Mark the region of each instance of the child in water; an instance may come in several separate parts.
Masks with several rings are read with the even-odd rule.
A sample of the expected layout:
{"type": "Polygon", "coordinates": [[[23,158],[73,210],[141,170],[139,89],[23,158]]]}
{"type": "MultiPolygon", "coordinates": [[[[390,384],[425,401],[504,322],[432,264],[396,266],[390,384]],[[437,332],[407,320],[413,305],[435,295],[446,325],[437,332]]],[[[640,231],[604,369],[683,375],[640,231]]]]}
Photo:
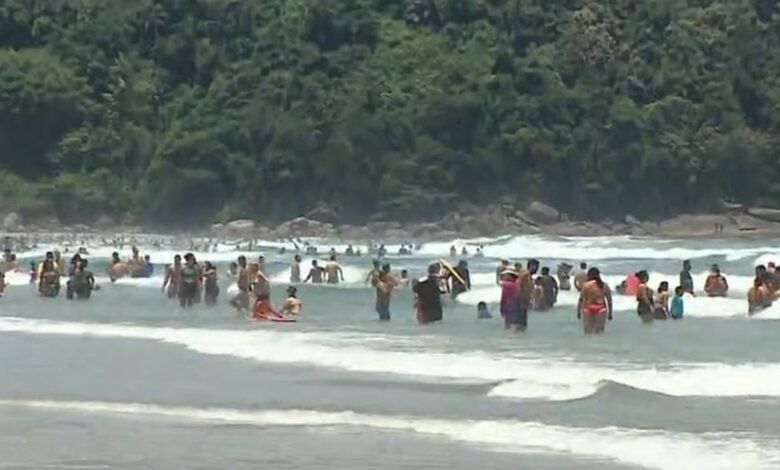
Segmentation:
{"type": "Polygon", "coordinates": [[[477,311],[478,319],[491,319],[492,315],[488,309],[487,305],[484,301],[480,301],[477,305],[477,311]]]}
{"type": "Polygon", "coordinates": [[[30,279],[29,281],[31,285],[37,284],[36,283],[38,279],[38,275],[36,266],[35,262],[31,262],[30,265],[30,269],[29,271],[30,279]]]}
{"type": "Polygon", "coordinates": [[[678,320],[683,318],[684,310],[684,299],[683,301],[684,288],[681,286],[677,286],[675,289],[674,295],[671,301],[670,315],[672,319],[678,320]]]}

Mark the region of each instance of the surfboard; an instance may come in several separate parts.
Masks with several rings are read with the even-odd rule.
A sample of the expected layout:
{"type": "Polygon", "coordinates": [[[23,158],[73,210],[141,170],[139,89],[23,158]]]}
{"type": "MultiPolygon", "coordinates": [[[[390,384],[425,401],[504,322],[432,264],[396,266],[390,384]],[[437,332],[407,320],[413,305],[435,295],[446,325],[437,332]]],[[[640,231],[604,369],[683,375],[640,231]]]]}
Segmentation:
{"type": "Polygon", "coordinates": [[[443,259],[439,259],[439,261],[444,268],[456,279],[462,284],[465,286],[466,284],[462,277],[460,275],[450,263],[443,259]]]}
{"type": "Polygon", "coordinates": [[[251,319],[257,321],[267,321],[284,323],[288,323],[297,322],[297,319],[287,316],[282,315],[282,316],[273,315],[257,314],[253,313],[251,319]]]}

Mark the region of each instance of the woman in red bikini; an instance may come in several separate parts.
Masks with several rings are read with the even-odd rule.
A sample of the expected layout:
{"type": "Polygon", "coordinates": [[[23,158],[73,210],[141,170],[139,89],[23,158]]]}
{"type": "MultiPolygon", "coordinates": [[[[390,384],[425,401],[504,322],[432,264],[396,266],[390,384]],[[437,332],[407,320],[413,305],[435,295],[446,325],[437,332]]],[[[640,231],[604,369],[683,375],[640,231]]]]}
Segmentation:
{"type": "Polygon", "coordinates": [[[599,270],[593,267],[588,270],[586,280],[582,285],[578,306],[577,318],[582,320],[584,330],[585,334],[600,334],[604,332],[606,320],[612,320],[612,303],[611,292],[609,288],[601,279],[599,270]]]}

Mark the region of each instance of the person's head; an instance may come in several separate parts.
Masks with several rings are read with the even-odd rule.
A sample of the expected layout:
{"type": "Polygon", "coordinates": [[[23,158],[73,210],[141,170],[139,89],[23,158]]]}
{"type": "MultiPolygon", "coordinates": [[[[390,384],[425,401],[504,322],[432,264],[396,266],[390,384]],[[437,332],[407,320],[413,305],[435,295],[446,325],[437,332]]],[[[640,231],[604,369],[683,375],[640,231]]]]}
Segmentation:
{"type": "Polygon", "coordinates": [[[594,267],[593,267],[588,270],[586,275],[588,281],[595,281],[599,288],[603,288],[604,285],[602,280],[600,276],[600,272],[598,268],[594,267]]]}
{"type": "Polygon", "coordinates": [[[762,276],[763,274],[767,272],[767,268],[763,265],[759,265],[755,267],[755,275],[758,277],[762,276]]]}
{"type": "Polygon", "coordinates": [[[645,283],[649,281],[649,275],[647,271],[646,270],[642,270],[638,272],[637,271],[636,276],[640,282],[645,283]]]}
{"type": "Polygon", "coordinates": [[[390,273],[391,269],[391,267],[389,263],[384,263],[381,267],[382,272],[385,273],[390,273]]]}
{"type": "Polygon", "coordinates": [[[297,288],[294,286],[289,286],[286,290],[288,297],[296,297],[297,295],[297,288]]]}
{"type": "Polygon", "coordinates": [[[408,271],[406,269],[402,269],[400,273],[401,278],[404,279],[408,278],[408,271]]]}
{"type": "Polygon", "coordinates": [[[53,252],[49,251],[50,252],[46,252],[45,257],[46,260],[52,260],[54,259],[54,255],[53,252]]]}
{"type": "Polygon", "coordinates": [[[682,286],[676,286],[674,292],[676,296],[683,296],[684,292],[684,290],[682,286]]]}
{"type": "Polygon", "coordinates": [[[239,256],[237,260],[238,264],[241,268],[245,268],[247,264],[247,260],[245,256],[241,255],[242,256],[239,256]]]}
{"type": "Polygon", "coordinates": [[[433,264],[429,265],[427,272],[428,272],[429,277],[437,276],[439,272],[439,266],[438,262],[433,264]]]}
{"type": "Polygon", "coordinates": [[[259,265],[263,265],[265,261],[265,257],[263,255],[259,255],[257,260],[259,265]]]}
{"type": "Polygon", "coordinates": [[[468,263],[466,260],[462,260],[460,261],[459,261],[458,265],[460,268],[464,268],[464,269],[468,268],[468,263]]]}
{"type": "Polygon", "coordinates": [[[550,273],[550,268],[545,266],[541,268],[541,274],[545,276],[548,276],[550,273]]]}
{"type": "Polygon", "coordinates": [[[479,303],[478,301],[477,308],[480,312],[481,311],[487,310],[487,306],[486,302],[482,301],[480,301],[479,303]]]}
{"type": "Polygon", "coordinates": [[[663,281],[659,284],[658,288],[658,292],[660,293],[664,292],[668,292],[669,288],[669,285],[667,281],[663,281]]]}
{"type": "Polygon", "coordinates": [[[717,264],[713,264],[711,267],[711,273],[715,275],[720,275],[720,270],[718,265],[717,264]]]}
{"type": "Polygon", "coordinates": [[[336,260],[336,256],[335,254],[331,254],[329,257],[329,260],[333,262],[337,261],[336,260]]]}
{"type": "Polygon", "coordinates": [[[529,259],[527,263],[527,267],[528,271],[532,274],[536,274],[539,268],[539,261],[535,259],[529,259]]]}
{"type": "Polygon", "coordinates": [[[517,263],[514,264],[514,267],[515,271],[519,272],[522,271],[523,268],[522,263],[517,262],[517,263]]]}
{"type": "Polygon", "coordinates": [[[294,261],[297,262],[301,262],[302,260],[302,259],[301,255],[297,254],[294,257],[294,261]]]}
{"type": "Polygon", "coordinates": [[[311,263],[313,267],[317,267],[318,265],[318,264],[317,260],[312,260],[312,263],[311,263]]]}
{"type": "Polygon", "coordinates": [[[187,253],[186,255],[185,253],[184,259],[187,265],[192,266],[196,263],[196,261],[194,255],[191,253],[187,253]]]}
{"type": "Polygon", "coordinates": [[[583,262],[581,262],[580,265],[580,269],[584,270],[587,269],[587,263],[583,262]]]}
{"type": "Polygon", "coordinates": [[[774,272],[775,268],[776,270],[776,265],[775,263],[770,261],[767,266],[767,269],[770,271],[774,272]]]}
{"type": "Polygon", "coordinates": [[[684,260],[683,263],[683,270],[688,271],[692,270],[691,269],[691,264],[690,260],[684,260]]]}
{"type": "Polygon", "coordinates": [[[501,265],[505,267],[510,265],[508,264],[510,264],[508,260],[504,259],[501,260],[501,265]]]}

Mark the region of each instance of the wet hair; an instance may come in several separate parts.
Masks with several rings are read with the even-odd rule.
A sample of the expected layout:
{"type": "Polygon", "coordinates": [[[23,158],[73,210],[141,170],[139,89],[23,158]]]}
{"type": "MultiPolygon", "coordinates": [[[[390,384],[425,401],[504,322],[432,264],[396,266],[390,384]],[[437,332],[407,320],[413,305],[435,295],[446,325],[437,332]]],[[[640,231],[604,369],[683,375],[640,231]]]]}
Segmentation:
{"type": "Polygon", "coordinates": [[[487,306],[486,302],[482,301],[480,301],[479,303],[478,301],[477,308],[479,310],[486,309],[487,307],[487,306]]]}
{"type": "Polygon", "coordinates": [[[300,254],[296,254],[294,257],[294,260],[298,262],[299,262],[303,259],[302,258],[300,254]]]}
{"type": "Polygon", "coordinates": [[[386,273],[390,272],[391,268],[390,264],[389,263],[385,263],[381,266],[381,270],[386,273]]]}
{"type": "Polygon", "coordinates": [[[88,267],[88,260],[86,259],[81,259],[80,262],[80,266],[81,268],[85,268],[88,267]]]}
{"type": "Polygon", "coordinates": [[[297,288],[294,286],[289,286],[286,290],[288,296],[293,296],[293,297],[297,295],[297,288]]]}
{"type": "Polygon", "coordinates": [[[180,254],[176,254],[174,257],[175,262],[176,260],[180,261],[182,258],[180,254]]]}
{"type": "Polygon", "coordinates": [[[581,262],[580,265],[580,269],[587,269],[587,263],[583,262],[581,262]]]}
{"type": "Polygon", "coordinates": [[[402,277],[404,277],[408,275],[408,271],[406,269],[402,269],[400,273],[402,277]]]}
{"type": "Polygon", "coordinates": [[[649,280],[649,275],[647,271],[646,270],[642,270],[635,273],[635,274],[638,279],[643,282],[645,282],[649,280]]]}
{"type": "Polygon", "coordinates": [[[427,270],[429,275],[434,275],[438,273],[439,269],[439,267],[437,263],[436,263],[429,265],[428,270],[427,270]]]}
{"type": "Polygon", "coordinates": [[[659,285],[657,290],[658,292],[659,293],[664,292],[668,292],[669,288],[669,283],[666,281],[662,281],[659,285]]]}
{"type": "Polygon", "coordinates": [[[503,266],[508,266],[510,264],[508,260],[504,259],[500,261],[503,266]]]}
{"type": "Polygon", "coordinates": [[[691,263],[690,260],[684,260],[683,263],[683,268],[689,268],[691,267],[691,263]]]}
{"type": "Polygon", "coordinates": [[[53,254],[51,251],[49,251],[45,253],[45,257],[48,258],[53,258],[54,255],[53,254]]]}
{"type": "Polygon", "coordinates": [[[317,266],[318,264],[317,260],[312,260],[312,266],[317,266]]]}
{"type": "Polygon", "coordinates": [[[600,272],[598,268],[592,266],[587,272],[586,276],[588,281],[595,281],[597,285],[600,289],[603,289],[604,285],[603,281],[600,276],[600,272]]]}
{"type": "MultiPolygon", "coordinates": [[[[115,251],[115,252],[112,253],[112,258],[119,258],[119,253],[115,251]]],[[[51,253],[47,253],[47,258],[50,254],[51,253]]],[[[53,254],[52,255],[53,257],[53,254]]]]}
{"type": "Polygon", "coordinates": [[[549,275],[550,271],[550,268],[546,266],[541,268],[541,274],[545,275],[549,275]]]}

